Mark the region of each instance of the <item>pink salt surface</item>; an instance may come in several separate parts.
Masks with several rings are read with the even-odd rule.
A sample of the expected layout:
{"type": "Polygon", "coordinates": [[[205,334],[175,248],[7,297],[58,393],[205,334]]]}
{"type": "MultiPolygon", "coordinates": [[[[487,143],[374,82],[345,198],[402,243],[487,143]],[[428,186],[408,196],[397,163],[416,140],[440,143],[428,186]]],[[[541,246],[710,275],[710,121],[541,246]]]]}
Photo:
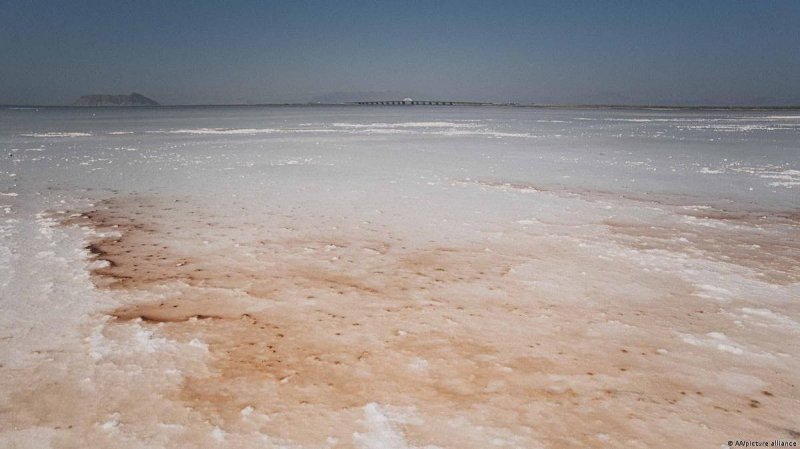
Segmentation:
{"type": "MultiPolygon", "coordinates": [[[[324,226],[310,218],[285,215],[251,221],[245,209],[239,217],[215,213],[192,199],[118,195],[62,221],[65,226],[79,225],[95,233],[87,249],[94,261],[93,282],[118,300],[104,310],[92,337],[118,350],[99,353],[97,375],[105,373],[114,380],[99,384],[89,397],[76,378],[14,392],[5,407],[24,411],[4,415],[2,428],[57,428],[56,447],[140,447],[143,442],[156,447],[338,447],[344,448],[627,447],[674,447],[677,436],[684,447],[716,447],[735,438],[798,438],[799,369],[797,340],[799,304],[735,293],[719,299],[686,278],[681,260],[763,274],[761,282],[780,292],[799,281],[796,217],[776,216],[766,221],[718,210],[699,219],[736,223],[737,228],[609,221],[598,234],[582,236],[544,232],[542,228],[509,227],[489,241],[417,235],[377,223],[357,228],[345,219],[329,219],[324,226]],[[692,255],[681,253],[680,237],[694,243],[692,255]],[[613,259],[597,253],[610,245],[620,252],[613,259]],[[669,261],[649,264],[632,256],[639,254],[669,261]],[[766,301],[772,311],[747,315],[742,310],[763,310],[766,301]],[[754,231],[772,225],[772,235],[754,231]],[[761,252],[744,251],[758,242],[761,252]]],[[[688,209],[672,204],[677,222],[688,209]]]]}

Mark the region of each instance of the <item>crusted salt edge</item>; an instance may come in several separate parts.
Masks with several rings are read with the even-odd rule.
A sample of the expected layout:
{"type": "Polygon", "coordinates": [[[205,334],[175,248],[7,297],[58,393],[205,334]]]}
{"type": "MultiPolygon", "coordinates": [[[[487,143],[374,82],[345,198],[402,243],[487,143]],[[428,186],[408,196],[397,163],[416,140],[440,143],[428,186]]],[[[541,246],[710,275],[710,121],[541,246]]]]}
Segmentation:
{"type": "Polygon", "coordinates": [[[189,346],[200,349],[204,351],[208,351],[208,345],[205,343],[196,338],[194,338],[189,342],[189,346]]]}
{"type": "Polygon", "coordinates": [[[219,442],[221,442],[225,441],[227,434],[227,432],[226,432],[216,425],[211,431],[211,435],[213,439],[219,442]]]}
{"type": "Polygon", "coordinates": [[[114,339],[108,339],[104,334],[106,323],[112,318],[107,316],[102,319],[101,324],[99,324],[92,329],[91,334],[84,339],[89,345],[89,353],[92,358],[97,361],[111,356],[117,354],[123,354],[129,352],[140,352],[150,354],[161,351],[174,349],[175,346],[172,341],[162,337],[155,337],[155,331],[143,328],[140,324],[141,319],[132,321],[130,330],[132,333],[129,338],[124,340],[114,339]]]}
{"type": "Polygon", "coordinates": [[[106,421],[101,424],[99,424],[99,428],[107,431],[111,431],[117,429],[120,425],[120,420],[121,414],[118,412],[116,412],[111,415],[109,420],[106,421]]]}
{"type": "Polygon", "coordinates": [[[364,406],[364,418],[362,422],[365,432],[353,432],[353,444],[362,449],[438,449],[437,446],[429,445],[420,447],[409,445],[404,435],[397,425],[421,425],[425,422],[417,416],[414,407],[406,408],[383,406],[373,402],[364,406]]]}
{"type": "Polygon", "coordinates": [[[697,171],[702,174],[714,174],[712,175],[731,173],[742,173],[752,175],[765,180],[775,180],[767,183],[769,186],[791,188],[795,186],[800,186],[800,170],[796,169],[786,169],[770,165],[753,167],[743,166],[738,163],[732,163],[719,168],[702,167],[697,171]]]}
{"type": "Polygon", "coordinates": [[[775,312],[769,309],[763,308],[754,308],[744,307],[740,309],[745,315],[752,316],[757,316],[768,320],[774,323],[790,327],[796,328],[800,327],[800,323],[783,314],[775,312]]]}
{"type": "Polygon", "coordinates": [[[744,350],[739,346],[734,343],[728,341],[726,336],[720,333],[712,332],[707,334],[708,338],[706,339],[700,338],[691,334],[679,333],[678,334],[683,342],[694,346],[715,348],[721,351],[736,355],[740,355],[744,354],[744,350]]]}

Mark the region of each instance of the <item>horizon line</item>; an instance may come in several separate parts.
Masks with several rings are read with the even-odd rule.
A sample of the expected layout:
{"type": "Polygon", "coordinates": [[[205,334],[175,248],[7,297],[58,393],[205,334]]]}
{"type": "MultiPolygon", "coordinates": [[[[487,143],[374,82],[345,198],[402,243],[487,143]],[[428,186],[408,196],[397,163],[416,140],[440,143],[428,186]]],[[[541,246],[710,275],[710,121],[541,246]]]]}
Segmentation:
{"type": "MultiPolygon", "coordinates": [[[[46,108],[95,109],[136,109],[198,107],[247,107],[326,106],[375,107],[459,107],[510,107],[533,108],[587,108],[630,109],[702,109],[737,110],[800,109],[800,104],[786,105],[725,105],[703,104],[686,105],[666,104],[610,103],[528,103],[506,102],[482,102],[458,100],[429,100],[450,103],[459,103],[454,105],[392,104],[362,104],[358,101],[332,103],[312,102],[256,103],[219,103],[197,104],[173,104],[117,106],[84,106],[52,104],[48,105],[26,104],[0,104],[0,108],[25,108],[29,109],[46,108]]],[[[403,100],[377,100],[381,101],[395,101],[399,102],[403,100]]]]}

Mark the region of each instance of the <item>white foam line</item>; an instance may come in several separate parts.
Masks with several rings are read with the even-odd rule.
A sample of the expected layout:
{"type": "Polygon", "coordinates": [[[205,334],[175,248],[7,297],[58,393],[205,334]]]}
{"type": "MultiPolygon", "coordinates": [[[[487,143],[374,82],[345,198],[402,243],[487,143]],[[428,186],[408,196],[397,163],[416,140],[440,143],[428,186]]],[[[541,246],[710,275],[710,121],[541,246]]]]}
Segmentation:
{"type": "Polygon", "coordinates": [[[438,122],[412,122],[390,123],[375,123],[367,124],[345,123],[333,123],[333,127],[354,128],[473,128],[479,125],[472,123],[461,123],[436,121],[438,122]]]}
{"type": "Polygon", "coordinates": [[[22,134],[22,136],[27,137],[88,137],[93,135],[89,133],[79,132],[48,132],[46,133],[30,133],[22,134]]]}

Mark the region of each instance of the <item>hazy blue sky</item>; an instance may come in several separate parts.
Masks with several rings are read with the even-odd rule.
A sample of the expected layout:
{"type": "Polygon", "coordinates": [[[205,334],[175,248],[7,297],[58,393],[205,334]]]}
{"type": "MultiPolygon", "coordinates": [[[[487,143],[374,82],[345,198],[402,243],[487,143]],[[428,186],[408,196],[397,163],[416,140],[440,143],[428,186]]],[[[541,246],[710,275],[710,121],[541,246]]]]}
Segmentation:
{"type": "Polygon", "coordinates": [[[0,0],[0,103],[67,104],[84,94],[140,92],[166,104],[269,102],[304,102],[329,93],[391,91],[433,98],[525,102],[719,104],[800,104],[800,0],[540,1],[226,1],[0,0]]]}

